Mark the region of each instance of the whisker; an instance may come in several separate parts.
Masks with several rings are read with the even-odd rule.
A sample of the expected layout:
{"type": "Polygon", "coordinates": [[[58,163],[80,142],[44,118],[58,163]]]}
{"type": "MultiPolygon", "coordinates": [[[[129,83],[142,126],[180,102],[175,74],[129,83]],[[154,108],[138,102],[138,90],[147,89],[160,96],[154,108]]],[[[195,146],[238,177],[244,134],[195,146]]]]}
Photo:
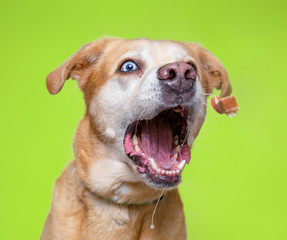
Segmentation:
{"type": "Polygon", "coordinates": [[[206,84],[208,85],[203,85],[200,87],[205,88],[210,87],[208,88],[213,87],[217,87],[221,85],[218,84],[206,84]]]}
{"type": "Polygon", "coordinates": [[[203,116],[204,120],[205,120],[207,116],[206,117],[206,113],[205,115],[200,108],[198,109],[200,114],[203,116]]]}
{"type": "Polygon", "coordinates": [[[200,104],[206,106],[208,105],[208,103],[201,101],[200,104]]]}
{"type": "Polygon", "coordinates": [[[202,93],[202,95],[207,96],[216,96],[218,95],[212,94],[202,93]]]}

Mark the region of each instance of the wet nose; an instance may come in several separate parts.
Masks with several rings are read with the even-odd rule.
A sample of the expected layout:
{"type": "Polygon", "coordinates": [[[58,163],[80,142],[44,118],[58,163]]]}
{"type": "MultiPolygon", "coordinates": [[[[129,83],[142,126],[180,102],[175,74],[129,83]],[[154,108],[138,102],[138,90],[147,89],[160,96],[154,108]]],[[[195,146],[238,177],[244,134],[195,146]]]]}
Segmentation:
{"type": "Polygon", "coordinates": [[[162,81],[162,85],[163,84],[170,88],[170,89],[180,93],[188,91],[192,89],[196,78],[196,71],[195,67],[190,64],[183,62],[175,62],[163,66],[158,70],[157,75],[158,79],[162,81]]]}

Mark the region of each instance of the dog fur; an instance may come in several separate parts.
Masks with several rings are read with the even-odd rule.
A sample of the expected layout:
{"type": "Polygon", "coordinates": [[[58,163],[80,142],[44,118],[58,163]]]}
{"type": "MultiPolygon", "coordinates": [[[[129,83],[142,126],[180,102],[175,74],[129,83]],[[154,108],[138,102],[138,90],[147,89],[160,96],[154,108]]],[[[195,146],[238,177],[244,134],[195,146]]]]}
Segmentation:
{"type": "Polygon", "coordinates": [[[75,161],[71,162],[55,184],[50,212],[46,221],[41,238],[42,240],[57,239],[81,240],[100,239],[186,239],[186,227],[182,203],[176,186],[166,187],[162,201],[157,199],[162,195],[163,187],[155,185],[139,175],[135,165],[126,155],[123,148],[123,140],[128,124],[138,119],[149,119],[158,114],[159,110],[168,105],[162,102],[161,90],[156,75],[158,69],[166,64],[176,62],[192,62],[197,68],[196,87],[196,92],[192,100],[188,103],[191,107],[188,113],[193,118],[188,127],[189,132],[188,143],[190,147],[197,136],[205,118],[207,97],[214,88],[221,89],[221,96],[227,96],[231,94],[231,89],[226,71],[220,61],[209,52],[197,44],[171,41],[154,41],[147,39],[126,40],[122,39],[106,38],[85,45],[55,70],[47,76],[47,88],[51,94],[57,94],[62,88],[66,80],[70,78],[77,80],[79,87],[83,92],[86,106],[86,112],[77,129],[74,142],[75,161]],[[118,71],[122,63],[130,59],[137,59],[142,66],[139,71],[129,74],[124,74],[118,71]],[[158,200],[158,205],[154,217],[154,229],[150,228],[152,215],[158,200]]]}

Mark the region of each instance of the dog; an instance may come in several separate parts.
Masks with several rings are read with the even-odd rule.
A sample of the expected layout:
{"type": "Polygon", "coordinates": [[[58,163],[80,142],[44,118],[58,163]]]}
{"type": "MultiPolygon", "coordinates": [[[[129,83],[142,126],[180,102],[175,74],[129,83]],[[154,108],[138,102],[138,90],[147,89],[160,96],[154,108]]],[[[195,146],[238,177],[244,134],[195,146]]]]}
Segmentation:
{"type": "Polygon", "coordinates": [[[157,41],[146,39],[129,40],[114,38],[104,38],[85,45],[55,70],[49,74],[46,81],[48,90],[51,94],[57,94],[62,88],[66,80],[70,78],[77,80],[79,88],[83,91],[86,107],[86,111],[75,134],[74,146],[75,160],[69,164],[60,177],[56,180],[50,212],[46,220],[41,238],[43,240],[54,239],[84,240],[97,239],[103,240],[122,239],[186,239],[187,235],[183,206],[177,188],[181,181],[181,173],[191,159],[190,149],[205,119],[207,98],[215,88],[221,90],[220,97],[230,96],[231,88],[225,68],[217,58],[198,44],[164,40],[157,41]]]}

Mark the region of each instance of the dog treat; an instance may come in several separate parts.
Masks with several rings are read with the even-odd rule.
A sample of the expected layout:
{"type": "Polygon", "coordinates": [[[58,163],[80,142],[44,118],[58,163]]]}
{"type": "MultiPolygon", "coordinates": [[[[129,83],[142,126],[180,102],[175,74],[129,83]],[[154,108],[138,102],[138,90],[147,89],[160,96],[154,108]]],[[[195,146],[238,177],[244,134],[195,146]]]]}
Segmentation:
{"type": "Polygon", "coordinates": [[[236,101],[236,100],[235,96],[229,96],[227,97],[213,97],[211,100],[212,107],[219,113],[222,114],[224,113],[231,117],[236,115],[236,113],[239,109],[239,107],[236,101]]]}

